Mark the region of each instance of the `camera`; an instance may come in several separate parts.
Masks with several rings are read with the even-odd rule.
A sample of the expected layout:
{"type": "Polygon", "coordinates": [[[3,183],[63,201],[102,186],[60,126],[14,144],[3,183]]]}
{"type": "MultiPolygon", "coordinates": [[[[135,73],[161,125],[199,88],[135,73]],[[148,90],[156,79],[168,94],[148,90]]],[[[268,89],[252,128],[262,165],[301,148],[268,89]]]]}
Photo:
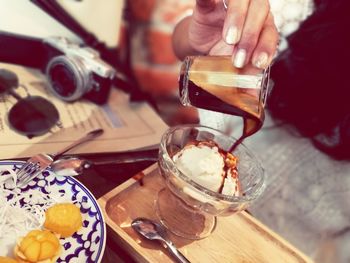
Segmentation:
{"type": "Polygon", "coordinates": [[[70,102],[83,98],[87,99],[98,104],[102,104],[106,102],[108,97],[112,82],[116,72],[112,66],[103,61],[97,51],[89,47],[85,47],[62,37],[51,37],[42,40],[47,49],[48,60],[45,68],[45,72],[49,82],[49,89],[54,95],[62,100],[70,102]]]}

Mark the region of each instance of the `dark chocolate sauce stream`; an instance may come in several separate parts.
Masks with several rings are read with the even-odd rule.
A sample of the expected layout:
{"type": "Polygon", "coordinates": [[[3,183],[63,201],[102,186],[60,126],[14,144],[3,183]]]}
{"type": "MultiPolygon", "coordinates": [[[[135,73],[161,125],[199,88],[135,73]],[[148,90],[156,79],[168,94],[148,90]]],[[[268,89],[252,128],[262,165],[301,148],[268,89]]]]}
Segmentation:
{"type": "MultiPolygon", "coordinates": [[[[242,134],[234,144],[230,148],[227,152],[232,152],[238,145],[242,143],[244,139],[250,136],[256,132],[262,127],[264,120],[264,112],[263,107],[259,107],[259,103],[258,98],[254,98],[253,96],[246,93],[236,93],[236,100],[230,104],[213,95],[215,92],[215,88],[211,88],[210,93],[206,91],[207,87],[200,87],[191,81],[188,81],[188,96],[192,106],[233,115],[243,117],[243,129],[242,134]]],[[[180,75],[180,83],[182,80],[184,75],[180,75]]]]}

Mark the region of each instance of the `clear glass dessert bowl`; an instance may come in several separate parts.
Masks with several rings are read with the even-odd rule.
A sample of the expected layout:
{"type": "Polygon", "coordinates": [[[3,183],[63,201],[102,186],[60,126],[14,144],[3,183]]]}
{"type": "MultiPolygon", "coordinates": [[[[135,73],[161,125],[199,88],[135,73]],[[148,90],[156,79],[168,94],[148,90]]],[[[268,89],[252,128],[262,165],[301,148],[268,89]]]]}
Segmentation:
{"type": "MultiPolygon", "coordinates": [[[[206,187],[197,180],[191,175],[184,173],[175,160],[188,146],[194,143],[215,143],[218,149],[227,152],[237,139],[226,135],[222,132],[208,127],[197,125],[181,125],[168,129],[161,139],[158,164],[160,172],[165,181],[165,187],[159,191],[156,202],[155,201],[157,215],[161,223],[173,233],[179,236],[190,239],[200,239],[209,236],[216,227],[216,217],[223,215],[230,215],[246,209],[250,204],[260,196],[264,189],[264,170],[260,162],[249,149],[242,144],[235,148],[232,154],[238,158],[237,167],[239,182],[239,195],[227,195],[206,187]]],[[[210,163],[211,159],[206,160],[201,160],[202,156],[194,154],[193,159],[189,163],[195,167],[201,167],[197,165],[212,167],[218,166],[210,163]]],[[[218,181],[222,180],[219,175],[218,181]]]]}

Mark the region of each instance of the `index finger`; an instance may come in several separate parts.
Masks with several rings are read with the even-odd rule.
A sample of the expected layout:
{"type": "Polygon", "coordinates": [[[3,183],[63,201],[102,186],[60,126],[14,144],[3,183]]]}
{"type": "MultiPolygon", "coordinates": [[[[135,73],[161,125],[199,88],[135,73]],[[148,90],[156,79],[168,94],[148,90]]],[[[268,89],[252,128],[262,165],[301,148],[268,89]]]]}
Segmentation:
{"type": "Polygon", "coordinates": [[[248,0],[231,0],[226,2],[226,4],[228,4],[227,12],[222,33],[223,35],[223,39],[225,39],[226,43],[229,44],[233,45],[239,42],[242,32],[243,28],[246,18],[250,1],[248,0]]]}

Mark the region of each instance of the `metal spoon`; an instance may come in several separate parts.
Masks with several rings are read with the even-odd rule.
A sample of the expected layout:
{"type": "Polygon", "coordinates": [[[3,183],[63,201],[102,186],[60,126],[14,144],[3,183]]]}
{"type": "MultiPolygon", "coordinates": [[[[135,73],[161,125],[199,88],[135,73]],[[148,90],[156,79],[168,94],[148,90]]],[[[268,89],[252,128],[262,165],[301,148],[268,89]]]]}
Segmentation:
{"type": "Polygon", "coordinates": [[[163,243],[168,250],[177,262],[182,263],[190,263],[190,262],[175,246],[167,237],[166,231],[164,227],[161,225],[149,219],[145,218],[137,218],[132,221],[131,225],[134,230],[147,239],[152,240],[157,240],[163,243]]]}
{"type": "Polygon", "coordinates": [[[56,175],[63,176],[77,176],[83,174],[84,170],[88,169],[93,166],[100,165],[123,164],[128,163],[132,163],[144,161],[152,161],[156,162],[158,160],[156,156],[131,157],[118,158],[114,160],[104,161],[92,162],[80,157],[69,156],[65,156],[56,160],[51,164],[51,168],[55,173],[56,175]]]}

